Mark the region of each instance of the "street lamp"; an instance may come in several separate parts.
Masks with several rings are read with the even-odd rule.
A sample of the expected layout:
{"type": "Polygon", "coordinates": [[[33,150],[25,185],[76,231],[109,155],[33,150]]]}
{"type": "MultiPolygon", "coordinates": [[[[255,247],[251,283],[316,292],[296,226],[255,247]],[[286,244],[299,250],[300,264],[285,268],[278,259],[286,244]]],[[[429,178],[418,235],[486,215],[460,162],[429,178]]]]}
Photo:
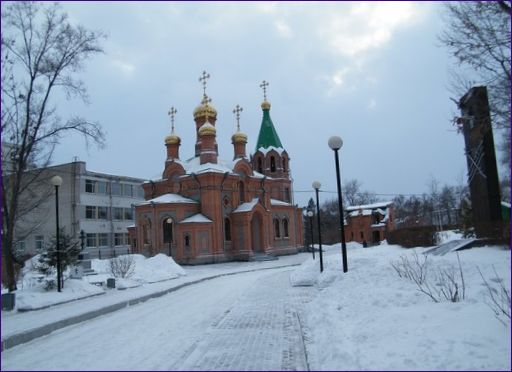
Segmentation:
{"type": "Polygon", "coordinates": [[[341,138],[337,136],[333,136],[329,138],[328,143],[329,147],[334,151],[335,155],[335,160],[337,180],[337,184],[338,200],[340,220],[341,230],[342,255],[343,265],[343,272],[348,272],[347,255],[345,238],[344,225],[344,220],[342,196],[340,173],[339,159],[338,152],[342,146],[343,142],[341,138]]]}
{"type": "Polygon", "coordinates": [[[80,235],[79,238],[80,236],[81,246],[81,251],[83,251],[84,247],[85,238],[85,234],[83,230],[80,231],[80,235]]]}
{"type": "Polygon", "coordinates": [[[59,186],[63,185],[62,184],[62,178],[57,175],[51,178],[51,184],[55,187],[56,213],[56,238],[57,260],[57,280],[58,292],[61,292],[61,275],[62,277],[61,268],[60,251],[59,228],[59,223],[58,192],[59,186]]]}
{"type": "Polygon", "coordinates": [[[321,225],[320,218],[319,197],[319,190],[321,186],[321,183],[317,181],[313,181],[312,187],[315,189],[316,197],[317,219],[318,228],[319,242],[320,267],[320,271],[323,272],[323,255],[321,237],[321,225]]]}
{"type": "Polygon", "coordinates": [[[168,227],[169,230],[168,235],[169,253],[169,257],[172,257],[171,245],[172,243],[172,227],[173,219],[169,217],[166,221],[169,226],[168,227]]]}
{"type": "Polygon", "coordinates": [[[310,232],[311,240],[311,244],[313,259],[315,259],[314,245],[313,232],[313,220],[312,218],[314,214],[312,210],[308,210],[307,213],[306,213],[309,218],[310,232]]]}

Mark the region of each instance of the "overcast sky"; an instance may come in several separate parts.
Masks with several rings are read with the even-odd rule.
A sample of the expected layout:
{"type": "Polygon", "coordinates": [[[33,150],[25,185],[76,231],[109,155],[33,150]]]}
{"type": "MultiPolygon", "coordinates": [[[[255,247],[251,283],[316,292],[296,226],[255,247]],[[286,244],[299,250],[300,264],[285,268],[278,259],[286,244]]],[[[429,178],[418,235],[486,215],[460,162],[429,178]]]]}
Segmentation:
{"type": "MultiPolygon", "coordinates": [[[[253,153],[261,121],[263,93],[259,86],[263,79],[270,83],[267,94],[272,105],[271,116],[282,143],[291,158],[290,165],[296,191],[309,190],[314,179],[320,181],[324,190],[336,191],[334,157],[326,142],[331,135],[341,136],[345,142],[341,154],[342,180],[357,179],[363,184],[363,189],[382,194],[414,194],[426,192],[432,176],[444,184],[461,184],[466,178],[463,136],[455,132],[450,121],[457,111],[449,90],[449,71],[454,65],[437,40],[442,24],[440,3],[406,2],[281,3],[261,2],[204,3],[200,2],[70,2],[62,4],[72,21],[108,33],[108,39],[104,43],[105,54],[91,58],[82,76],[90,95],[89,107],[77,102],[65,103],[62,115],[72,112],[101,123],[107,134],[107,146],[105,150],[86,149],[83,140],[78,137],[65,138],[55,154],[54,163],[70,162],[76,156],[87,163],[87,168],[93,171],[151,179],[161,178],[166,154],[164,139],[170,132],[169,108],[173,106],[178,110],[175,123],[177,133],[182,139],[180,153],[182,160],[193,156],[195,137],[193,110],[200,102],[203,91],[198,79],[204,69],[211,74],[206,91],[217,110],[217,140],[221,158],[231,159],[234,153],[230,138],[237,127],[232,110],[238,104],[242,106],[241,128],[249,137],[248,150],[253,153]]],[[[303,206],[313,194],[295,192],[295,202],[303,206]]],[[[336,194],[323,194],[321,198],[333,198],[336,194]]],[[[393,198],[383,195],[382,200],[393,198]]]]}

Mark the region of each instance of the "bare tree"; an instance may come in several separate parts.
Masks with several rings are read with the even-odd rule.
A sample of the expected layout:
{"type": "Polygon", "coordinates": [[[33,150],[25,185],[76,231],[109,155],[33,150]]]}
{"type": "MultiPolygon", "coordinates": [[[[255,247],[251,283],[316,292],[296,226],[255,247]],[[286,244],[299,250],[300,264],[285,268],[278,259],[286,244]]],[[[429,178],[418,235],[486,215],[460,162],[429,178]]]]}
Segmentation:
{"type": "MultiPolygon", "coordinates": [[[[459,66],[469,68],[479,74],[480,84],[488,86],[493,122],[496,128],[504,128],[503,135],[503,142],[501,147],[503,164],[510,167],[510,113],[511,91],[511,2],[507,1],[490,2],[486,1],[459,1],[444,3],[446,18],[446,27],[439,37],[442,43],[456,59],[459,66]]],[[[468,86],[468,79],[462,73],[454,72],[453,87],[459,97],[466,93],[468,86]]]]}
{"type": "Polygon", "coordinates": [[[60,91],[65,92],[67,99],[76,98],[88,102],[87,93],[83,83],[74,76],[83,69],[85,61],[92,56],[103,51],[99,42],[105,37],[101,32],[91,31],[79,25],[75,26],[69,23],[67,17],[58,4],[47,4],[40,2],[12,2],[2,8],[2,28],[1,51],[2,55],[1,132],[3,140],[9,142],[13,149],[9,153],[9,159],[1,159],[9,162],[9,168],[2,171],[3,236],[2,245],[9,291],[16,290],[14,267],[16,259],[13,246],[15,225],[20,214],[27,206],[20,203],[32,182],[36,182],[40,172],[26,172],[31,164],[43,167],[49,164],[54,149],[61,138],[70,132],[80,132],[85,138],[103,146],[104,134],[99,124],[90,122],[80,117],[72,117],[64,121],[58,116],[55,95],[60,91]]]}

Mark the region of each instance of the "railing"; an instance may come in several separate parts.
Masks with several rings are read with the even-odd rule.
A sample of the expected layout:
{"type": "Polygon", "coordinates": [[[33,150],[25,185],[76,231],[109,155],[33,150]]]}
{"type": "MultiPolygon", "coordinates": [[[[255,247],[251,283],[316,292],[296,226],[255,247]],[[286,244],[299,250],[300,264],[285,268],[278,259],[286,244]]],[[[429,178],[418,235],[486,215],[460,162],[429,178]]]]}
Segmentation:
{"type": "Polygon", "coordinates": [[[90,259],[108,259],[117,257],[123,255],[130,254],[130,246],[120,246],[118,247],[87,247],[84,251],[88,253],[90,259]]]}

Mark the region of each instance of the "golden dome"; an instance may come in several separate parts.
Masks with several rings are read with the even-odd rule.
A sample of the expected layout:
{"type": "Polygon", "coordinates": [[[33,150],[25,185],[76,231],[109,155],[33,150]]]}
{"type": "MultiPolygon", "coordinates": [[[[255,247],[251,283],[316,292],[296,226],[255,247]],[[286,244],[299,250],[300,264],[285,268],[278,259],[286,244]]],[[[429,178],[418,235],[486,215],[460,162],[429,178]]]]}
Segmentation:
{"type": "Polygon", "coordinates": [[[171,145],[180,144],[181,141],[180,137],[174,134],[171,134],[165,138],[165,144],[167,145],[171,145]]]}
{"type": "Polygon", "coordinates": [[[261,105],[261,108],[264,110],[269,110],[271,106],[270,101],[269,103],[266,99],[261,105]]]}
{"type": "Polygon", "coordinates": [[[198,132],[199,136],[212,135],[216,135],[216,129],[212,124],[207,121],[207,122],[202,125],[199,129],[198,132]]]}
{"type": "Polygon", "coordinates": [[[232,138],[232,142],[235,143],[243,142],[247,143],[248,137],[245,133],[239,131],[234,134],[233,134],[232,138]]]}
{"type": "Polygon", "coordinates": [[[208,117],[212,117],[216,118],[217,116],[217,112],[215,108],[211,105],[203,102],[198,106],[194,109],[193,115],[195,119],[207,116],[208,117]]]}

